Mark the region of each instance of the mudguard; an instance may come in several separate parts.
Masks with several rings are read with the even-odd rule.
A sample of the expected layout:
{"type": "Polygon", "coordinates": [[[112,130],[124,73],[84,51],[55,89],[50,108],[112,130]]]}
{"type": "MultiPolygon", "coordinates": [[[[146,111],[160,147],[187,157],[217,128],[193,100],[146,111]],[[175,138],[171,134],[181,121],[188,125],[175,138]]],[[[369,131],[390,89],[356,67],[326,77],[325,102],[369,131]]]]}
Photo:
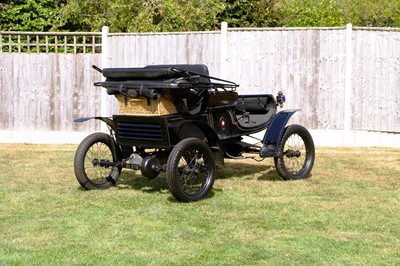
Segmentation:
{"type": "Polygon", "coordinates": [[[280,145],[281,140],[283,136],[286,125],[291,116],[295,113],[302,109],[290,109],[279,112],[274,117],[265,133],[262,143],[263,143],[262,147],[260,151],[260,157],[269,157],[276,156],[280,145]]]}
{"type": "Polygon", "coordinates": [[[80,118],[74,119],[74,122],[85,122],[89,120],[94,119],[100,120],[104,122],[109,126],[110,126],[113,131],[115,132],[115,126],[114,122],[111,118],[107,117],[83,117],[85,118],[80,118]]]}
{"type": "Polygon", "coordinates": [[[207,141],[210,146],[219,144],[219,140],[218,136],[212,128],[208,125],[202,122],[193,120],[189,121],[186,121],[180,125],[178,132],[177,130],[178,137],[178,141],[191,137],[195,137],[199,139],[207,139],[207,141]]]}

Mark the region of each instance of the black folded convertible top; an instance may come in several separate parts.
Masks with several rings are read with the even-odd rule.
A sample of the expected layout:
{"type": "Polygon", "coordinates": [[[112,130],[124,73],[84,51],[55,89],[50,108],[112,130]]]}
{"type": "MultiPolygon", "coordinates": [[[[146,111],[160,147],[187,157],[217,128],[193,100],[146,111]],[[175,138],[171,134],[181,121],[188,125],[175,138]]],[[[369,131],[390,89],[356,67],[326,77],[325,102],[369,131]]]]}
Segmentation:
{"type": "Polygon", "coordinates": [[[194,89],[200,92],[205,89],[218,89],[218,88],[234,90],[238,85],[233,82],[209,76],[208,67],[203,64],[176,64],[174,65],[149,65],[142,68],[105,68],[102,70],[95,66],[93,66],[96,70],[100,71],[107,80],[94,83],[95,86],[101,86],[107,88],[107,93],[111,95],[120,93],[129,97],[136,97],[136,95],[141,95],[153,99],[157,99],[161,95],[161,91],[171,89],[174,91],[173,95],[183,93],[189,89],[194,89]]]}
{"type": "Polygon", "coordinates": [[[157,79],[165,79],[176,78],[180,76],[170,68],[172,67],[164,67],[162,68],[107,68],[103,69],[103,76],[107,78],[126,79],[140,80],[157,79]]]}
{"type": "Polygon", "coordinates": [[[198,74],[204,76],[208,76],[209,74],[207,66],[200,64],[178,64],[176,65],[149,65],[145,67],[141,68],[104,68],[102,72],[104,77],[112,79],[129,79],[138,80],[169,79],[182,77],[182,74],[178,71],[186,71],[198,74]]]}

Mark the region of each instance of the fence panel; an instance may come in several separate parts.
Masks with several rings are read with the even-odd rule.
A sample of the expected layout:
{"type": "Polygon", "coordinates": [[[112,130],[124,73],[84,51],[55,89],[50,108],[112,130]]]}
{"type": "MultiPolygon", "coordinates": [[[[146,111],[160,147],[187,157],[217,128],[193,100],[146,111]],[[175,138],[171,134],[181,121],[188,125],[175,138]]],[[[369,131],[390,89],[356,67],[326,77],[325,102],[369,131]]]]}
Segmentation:
{"type": "Polygon", "coordinates": [[[396,30],[389,30],[359,29],[356,28],[353,33],[353,99],[353,129],[389,132],[400,132],[400,31],[396,30]]]}
{"type": "MultiPolygon", "coordinates": [[[[287,106],[304,109],[296,121],[310,128],[343,129],[343,102],[344,78],[345,32],[344,28],[335,30],[317,30],[313,29],[285,30],[263,29],[241,30],[230,29],[228,33],[226,73],[226,78],[241,84],[237,92],[245,94],[276,93],[281,90],[286,93],[288,100],[287,106]]],[[[203,63],[209,67],[211,75],[219,76],[221,63],[220,48],[220,34],[212,32],[195,34],[190,33],[116,35],[111,35],[109,39],[110,49],[110,66],[117,67],[129,67],[156,64],[203,63]]]]}
{"type": "Polygon", "coordinates": [[[98,123],[94,122],[84,123],[73,123],[73,119],[82,116],[93,116],[100,115],[100,89],[94,88],[92,83],[102,78],[99,73],[91,69],[91,64],[100,64],[100,54],[52,54],[36,53],[32,54],[26,53],[0,53],[1,66],[0,77],[0,84],[1,90],[0,101],[5,104],[0,104],[0,125],[1,129],[18,130],[89,131],[99,129],[98,123]]]}
{"type": "Polygon", "coordinates": [[[229,78],[240,83],[239,93],[247,94],[270,93],[276,94],[280,89],[287,95],[287,107],[303,109],[300,115],[295,116],[294,121],[314,129],[343,129],[343,109],[345,46],[345,29],[282,29],[278,30],[270,29],[262,30],[230,30],[228,36],[228,68],[229,78]]]}
{"type": "Polygon", "coordinates": [[[109,38],[109,45],[110,49],[109,54],[110,62],[110,66],[115,67],[141,67],[151,64],[206,64],[209,68],[211,74],[219,76],[220,70],[220,36],[219,32],[196,32],[197,33],[139,34],[111,34],[109,38]]]}

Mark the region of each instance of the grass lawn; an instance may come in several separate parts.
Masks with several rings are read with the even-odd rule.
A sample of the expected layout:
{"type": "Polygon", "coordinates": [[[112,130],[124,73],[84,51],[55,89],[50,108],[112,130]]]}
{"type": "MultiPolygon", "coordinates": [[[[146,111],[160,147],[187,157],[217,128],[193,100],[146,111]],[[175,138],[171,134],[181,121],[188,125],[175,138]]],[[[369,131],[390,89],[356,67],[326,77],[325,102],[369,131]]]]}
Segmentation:
{"type": "Polygon", "coordinates": [[[227,160],[226,165],[218,170],[218,177],[210,196],[204,200],[192,203],[178,203],[169,192],[164,175],[154,180],[148,180],[140,176],[139,172],[124,169],[117,186],[104,191],[83,191],[75,179],[73,169],[74,145],[17,145],[0,144],[0,265],[277,265],[400,265],[400,149],[372,148],[317,148],[315,165],[310,179],[299,181],[282,181],[275,170],[272,159],[256,162],[249,160],[227,160]]]}

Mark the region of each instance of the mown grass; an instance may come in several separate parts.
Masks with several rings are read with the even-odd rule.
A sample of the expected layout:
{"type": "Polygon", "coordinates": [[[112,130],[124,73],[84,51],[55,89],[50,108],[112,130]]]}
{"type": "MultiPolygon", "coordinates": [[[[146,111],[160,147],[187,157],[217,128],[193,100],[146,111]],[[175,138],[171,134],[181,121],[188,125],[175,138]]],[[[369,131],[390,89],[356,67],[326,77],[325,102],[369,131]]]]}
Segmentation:
{"type": "Polygon", "coordinates": [[[218,178],[209,197],[202,201],[186,204],[176,202],[169,192],[165,179],[147,180],[134,171],[124,170],[117,186],[105,191],[83,191],[75,180],[72,163],[76,145],[16,145],[0,144],[0,185],[0,265],[277,265],[400,265],[400,149],[372,148],[317,148],[317,157],[311,179],[299,181],[282,181],[276,173],[271,159],[259,163],[248,160],[239,161],[227,160],[225,167],[218,169],[218,178]]]}

